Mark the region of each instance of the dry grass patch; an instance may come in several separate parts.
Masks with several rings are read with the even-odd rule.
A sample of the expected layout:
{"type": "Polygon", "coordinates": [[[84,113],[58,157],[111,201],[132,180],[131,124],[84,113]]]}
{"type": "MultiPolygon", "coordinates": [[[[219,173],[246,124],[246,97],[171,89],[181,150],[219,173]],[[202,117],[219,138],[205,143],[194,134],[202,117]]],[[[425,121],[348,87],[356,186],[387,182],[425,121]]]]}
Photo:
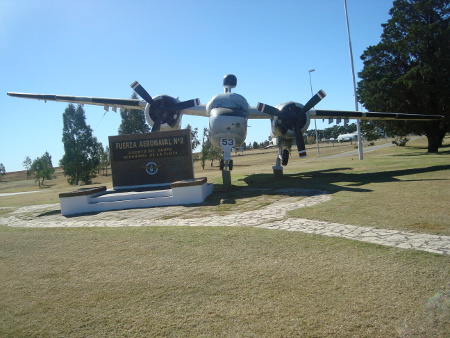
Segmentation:
{"type": "Polygon", "coordinates": [[[450,151],[437,154],[425,154],[422,147],[425,140],[418,140],[408,148],[391,147],[372,153],[366,154],[364,161],[353,161],[349,163],[348,159],[336,159],[324,166],[321,170],[304,172],[299,174],[290,174],[299,185],[301,179],[303,186],[316,186],[333,193],[333,199],[323,204],[290,212],[290,216],[335,222],[347,224],[397,229],[406,229],[411,231],[450,235],[450,216],[448,212],[448,203],[450,199],[450,151]]]}
{"type": "MultiPolygon", "coordinates": [[[[26,192],[25,194],[21,194],[4,196],[0,196],[0,207],[17,207],[41,204],[48,204],[59,203],[59,193],[72,191],[77,189],[77,186],[70,186],[67,182],[67,178],[63,175],[61,170],[58,169],[55,173],[53,179],[45,181],[43,187],[39,188],[34,179],[22,179],[27,176],[24,172],[12,173],[8,173],[6,176],[6,180],[0,183],[0,194],[6,194],[22,192],[26,192]]],[[[94,179],[94,183],[84,187],[93,187],[95,186],[104,185],[110,188],[112,187],[111,176],[99,176],[94,179]]]]}
{"type": "Polygon", "coordinates": [[[173,227],[85,229],[21,229],[0,227],[0,274],[2,281],[0,292],[0,336],[291,336],[295,335],[318,336],[394,336],[405,334],[449,336],[447,290],[450,273],[450,257],[421,252],[389,248],[341,239],[336,239],[296,233],[247,228],[181,228],[173,227]]]}
{"type": "Polygon", "coordinates": [[[14,211],[16,209],[12,207],[0,207],[0,216],[4,216],[14,211]]]}

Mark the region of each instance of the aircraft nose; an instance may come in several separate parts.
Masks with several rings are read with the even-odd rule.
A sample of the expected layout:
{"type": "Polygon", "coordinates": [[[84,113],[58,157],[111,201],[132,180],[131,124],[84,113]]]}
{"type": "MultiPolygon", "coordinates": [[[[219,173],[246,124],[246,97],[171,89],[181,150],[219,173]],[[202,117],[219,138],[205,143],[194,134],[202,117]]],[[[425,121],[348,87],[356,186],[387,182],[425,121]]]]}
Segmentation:
{"type": "Polygon", "coordinates": [[[216,108],[212,109],[211,114],[211,115],[222,116],[228,116],[233,117],[231,116],[238,117],[243,117],[247,116],[247,112],[245,109],[238,107],[240,108],[232,108],[218,107],[220,108],[216,108]]]}

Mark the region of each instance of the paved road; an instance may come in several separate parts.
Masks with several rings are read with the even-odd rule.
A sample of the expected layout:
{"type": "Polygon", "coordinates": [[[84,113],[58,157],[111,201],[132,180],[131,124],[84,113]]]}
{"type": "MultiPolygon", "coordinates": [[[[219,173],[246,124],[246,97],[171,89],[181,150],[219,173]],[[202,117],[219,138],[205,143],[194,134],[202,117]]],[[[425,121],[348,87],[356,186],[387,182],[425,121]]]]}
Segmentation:
{"type": "Polygon", "coordinates": [[[33,191],[23,192],[7,193],[0,193],[0,197],[4,197],[16,195],[26,194],[37,193],[47,191],[52,191],[50,190],[40,190],[38,191],[33,191]]]}
{"type": "MultiPolygon", "coordinates": [[[[440,254],[450,255],[450,236],[443,236],[415,233],[404,231],[366,227],[287,217],[286,211],[326,202],[332,198],[327,192],[317,190],[297,189],[283,189],[274,191],[282,197],[270,204],[256,210],[242,212],[238,210],[222,216],[218,216],[213,213],[205,214],[206,207],[202,206],[172,206],[161,208],[153,208],[115,211],[71,217],[62,217],[59,212],[59,204],[42,205],[19,208],[0,219],[0,224],[16,227],[115,227],[138,226],[247,226],[266,229],[292,231],[296,231],[326,236],[337,237],[401,248],[420,250],[440,254]]],[[[258,199],[267,198],[262,196],[254,199],[253,203],[258,204],[258,199]]]]}

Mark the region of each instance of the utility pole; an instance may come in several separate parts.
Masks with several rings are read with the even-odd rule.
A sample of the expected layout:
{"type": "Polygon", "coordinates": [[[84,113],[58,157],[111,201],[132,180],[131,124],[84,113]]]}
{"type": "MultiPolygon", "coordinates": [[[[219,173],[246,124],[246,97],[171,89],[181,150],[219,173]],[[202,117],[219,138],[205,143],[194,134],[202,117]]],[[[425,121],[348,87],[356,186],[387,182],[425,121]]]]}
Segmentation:
{"type": "MultiPolygon", "coordinates": [[[[320,157],[320,153],[319,144],[318,134],[316,122],[316,119],[314,119],[315,128],[316,144],[318,157],[320,157]]],[[[315,71],[315,69],[312,69],[308,71],[309,73],[310,86],[311,92],[311,97],[313,97],[313,90],[312,86],[311,73],[315,71]]]]}
{"type": "MultiPolygon", "coordinates": [[[[358,101],[356,91],[356,82],[354,66],[352,47],[350,35],[349,21],[348,17],[347,4],[346,0],[344,0],[344,7],[345,11],[347,28],[348,38],[349,50],[350,52],[351,64],[353,80],[354,96],[355,104],[355,110],[358,111],[358,101]]],[[[358,142],[358,146],[359,160],[363,160],[363,151],[362,144],[361,131],[360,122],[358,118],[356,121],[357,128],[358,142]]]]}

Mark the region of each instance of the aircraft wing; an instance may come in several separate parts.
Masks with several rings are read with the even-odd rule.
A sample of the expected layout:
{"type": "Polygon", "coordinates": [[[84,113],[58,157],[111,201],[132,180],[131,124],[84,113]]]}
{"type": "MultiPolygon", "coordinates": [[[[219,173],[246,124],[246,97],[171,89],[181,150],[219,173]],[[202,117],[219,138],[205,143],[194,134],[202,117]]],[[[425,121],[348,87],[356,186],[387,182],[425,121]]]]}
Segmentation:
{"type": "Polygon", "coordinates": [[[444,118],[444,116],[440,115],[409,114],[405,113],[372,112],[343,111],[324,110],[311,110],[310,113],[311,113],[310,117],[316,119],[350,119],[373,120],[420,120],[424,121],[431,120],[440,120],[444,118]]]}
{"type": "MultiPolygon", "coordinates": [[[[347,111],[325,110],[318,110],[310,109],[310,117],[313,119],[350,119],[373,120],[421,120],[425,121],[430,120],[440,120],[444,118],[442,115],[433,115],[415,114],[399,113],[377,112],[369,112],[347,111]]],[[[255,107],[251,107],[249,119],[268,119],[272,117],[271,115],[258,111],[255,107]]]]}
{"type": "Polygon", "coordinates": [[[185,115],[202,116],[206,117],[206,105],[204,104],[200,104],[200,105],[189,108],[183,109],[182,111],[184,116],[185,115]]]}
{"type": "Polygon", "coordinates": [[[256,107],[251,107],[249,117],[249,119],[269,119],[273,116],[270,115],[257,110],[256,107]]]}
{"type": "MultiPolygon", "coordinates": [[[[111,98],[91,97],[69,96],[63,95],[41,94],[20,93],[8,92],[7,95],[20,98],[41,100],[46,102],[49,101],[63,102],[79,104],[85,104],[103,106],[105,110],[109,110],[110,107],[115,112],[117,108],[136,109],[144,110],[146,106],[146,101],[138,99],[121,99],[111,98]]],[[[206,116],[206,105],[201,105],[182,110],[183,114],[201,116],[206,116]]]]}
{"type": "Polygon", "coordinates": [[[146,102],[142,100],[136,99],[120,99],[110,98],[90,97],[70,96],[62,95],[40,94],[18,93],[9,92],[7,95],[20,98],[42,100],[46,102],[49,101],[66,102],[70,103],[83,104],[102,106],[107,110],[111,107],[115,112],[117,108],[138,109],[145,109],[146,102]]]}

